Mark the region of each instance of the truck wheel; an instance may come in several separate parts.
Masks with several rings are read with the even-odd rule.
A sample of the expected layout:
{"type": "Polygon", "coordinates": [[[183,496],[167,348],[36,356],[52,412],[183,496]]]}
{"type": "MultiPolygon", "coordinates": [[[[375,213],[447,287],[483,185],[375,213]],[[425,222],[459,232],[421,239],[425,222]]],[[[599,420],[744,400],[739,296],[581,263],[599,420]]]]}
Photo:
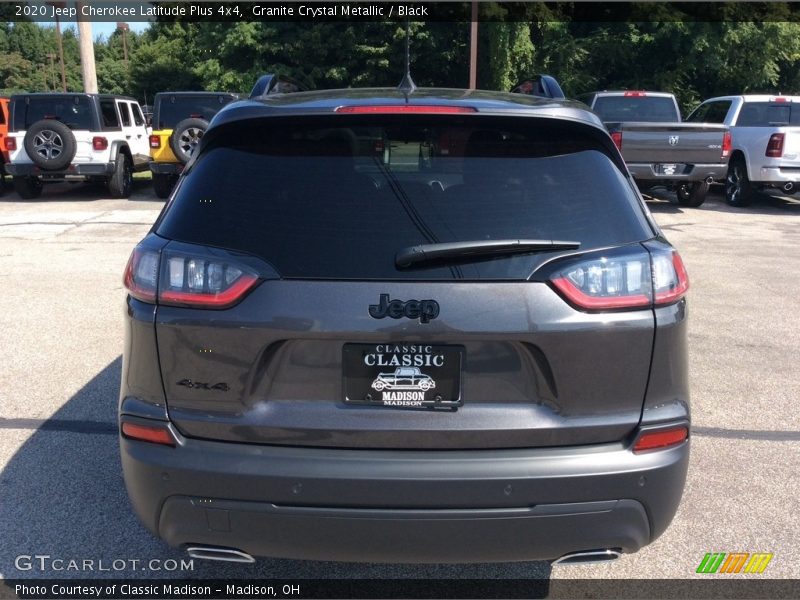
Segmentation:
{"type": "Polygon", "coordinates": [[[710,185],[704,181],[699,182],[685,183],[679,184],[676,190],[676,194],[679,205],[687,207],[699,207],[705,200],[710,185]]]}
{"type": "Polygon", "coordinates": [[[165,174],[153,174],[153,184],[154,190],[157,196],[162,199],[168,198],[177,181],[177,176],[165,174]]]}
{"type": "Polygon", "coordinates": [[[76,141],[73,133],[65,124],[53,119],[43,119],[32,124],[28,129],[24,138],[24,148],[33,163],[45,170],[60,170],[65,168],[69,165],[76,153],[76,141]]]}
{"type": "Polygon", "coordinates": [[[170,146],[177,159],[184,164],[190,159],[193,153],[203,136],[209,125],[207,120],[196,118],[190,118],[182,120],[176,125],[170,138],[170,146]]]}
{"type": "Polygon", "coordinates": [[[13,179],[15,190],[20,197],[25,200],[38,198],[41,194],[43,186],[42,181],[36,177],[20,176],[15,176],[13,179]]]}
{"type": "Polygon", "coordinates": [[[115,171],[108,181],[108,189],[112,198],[128,198],[131,194],[133,170],[131,160],[126,153],[118,152],[115,164],[115,171]]]}
{"type": "Polygon", "coordinates": [[[726,201],[730,206],[739,207],[745,207],[750,205],[754,191],[747,174],[747,168],[744,159],[737,157],[730,163],[726,179],[725,188],[726,201]]]}

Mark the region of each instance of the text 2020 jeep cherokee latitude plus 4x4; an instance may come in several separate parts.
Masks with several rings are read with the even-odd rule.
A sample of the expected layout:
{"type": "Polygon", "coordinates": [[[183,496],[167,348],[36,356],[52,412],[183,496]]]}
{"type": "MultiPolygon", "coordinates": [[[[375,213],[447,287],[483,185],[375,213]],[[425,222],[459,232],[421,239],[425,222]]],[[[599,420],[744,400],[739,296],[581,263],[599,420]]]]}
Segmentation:
{"type": "Polygon", "coordinates": [[[122,461],[127,488],[137,515],[153,533],[197,556],[250,560],[253,555],[346,561],[453,562],[555,559],[573,553],[610,556],[638,550],[664,532],[679,505],[689,459],[689,405],[686,356],[687,278],[681,260],[654,224],[601,121],[580,104],[503,93],[385,89],[296,93],[230,104],[217,114],[150,234],[135,248],[126,270],[127,316],[120,409],[122,461]],[[430,385],[394,389],[373,383],[403,367],[415,367],[430,385]]]}

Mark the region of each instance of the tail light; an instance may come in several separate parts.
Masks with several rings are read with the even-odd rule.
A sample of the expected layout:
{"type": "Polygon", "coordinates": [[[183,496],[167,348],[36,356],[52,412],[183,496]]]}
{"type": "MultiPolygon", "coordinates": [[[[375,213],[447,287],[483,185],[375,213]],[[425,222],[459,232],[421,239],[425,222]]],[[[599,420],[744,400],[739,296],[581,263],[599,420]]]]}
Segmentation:
{"type": "Polygon", "coordinates": [[[682,425],[666,429],[661,429],[649,431],[646,430],[640,433],[633,446],[633,452],[636,453],[651,450],[663,449],[683,443],[688,437],[688,426],[682,425]]]}
{"type": "Polygon", "coordinates": [[[721,158],[727,158],[730,156],[732,149],[732,137],[730,131],[726,131],[723,137],[722,150],[721,158]]]}
{"type": "Polygon", "coordinates": [[[625,91],[623,95],[625,96],[623,97],[646,97],[647,95],[648,94],[644,91],[636,90],[633,90],[629,91],[625,91]]]}
{"type": "Polygon", "coordinates": [[[159,259],[159,255],[156,251],[144,250],[136,247],[131,255],[126,268],[124,278],[124,284],[130,295],[135,298],[144,302],[155,303],[156,299],[159,259]]]}
{"type": "Polygon", "coordinates": [[[241,266],[235,265],[225,261],[188,256],[166,252],[163,259],[161,284],[159,286],[159,303],[164,304],[205,308],[226,308],[241,300],[254,286],[258,280],[258,275],[241,266]]]}
{"type": "Polygon", "coordinates": [[[616,131],[611,133],[611,137],[613,141],[617,148],[621,151],[622,149],[622,132],[620,131],[616,131]]]}
{"type": "Polygon", "coordinates": [[[784,137],[784,133],[776,133],[771,135],[767,145],[765,156],[770,157],[778,158],[783,155],[784,137]]]}
{"type": "Polygon", "coordinates": [[[150,135],[149,138],[149,144],[150,148],[157,149],[161,147],[161,137],[158,135],[150,135]]]}
{"type": "Polygon", "coordinates": [[[587,259],[575,262],[553,274],[550,281],[565,299],[580,309],[595,311],[636,308],[667,305],[676,302],[685,295],[689,285],[687,273],[678,253],[672,249],[659,249],[649,252],[644,251],[587,259]]]}
{"type": "Polygon", "coordinates": [[[92,144],[93,150],[98,151],[106,150],[108,147],[108,142],[107,138],[100,136],[96,136],[92,138],[92,144]]]}
{"type": "Polygon", "coordinates": [[[167,251],[161,253],[137,247],[132,254],[125,272],[124,283],[131,296],[145,302],[166,305],[213,309],[227,308],[241,301],[258,282],[260,276],[249,268],[224,259],[167,251]]]}
{"type": "Polygon", "coordinates": [[[8,151],[16,151],[17,148],[16,143],[16,139],[13,137],[6,137],[5,140],[5,149],[8,151]]]}

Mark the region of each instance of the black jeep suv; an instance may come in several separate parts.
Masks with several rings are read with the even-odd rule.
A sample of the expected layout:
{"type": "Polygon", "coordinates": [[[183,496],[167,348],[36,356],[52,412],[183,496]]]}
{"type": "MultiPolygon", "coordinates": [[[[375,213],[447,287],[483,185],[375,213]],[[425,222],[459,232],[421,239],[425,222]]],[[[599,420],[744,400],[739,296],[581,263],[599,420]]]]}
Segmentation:
{"type": "Polygon", "coordinates": [[[125,274],[127,317],[119,416],[122,462],[128,491],[139,518],[155,534],[199,557],[248,561],[255,555],[343,561],[451,562],[607,558],[638,550],[665,531],[680,503],[689,457],[689,398],[686,361],[687,277],[682,261],[655,225],[606,130],[584,105],[517,94],[431,89],[368,89],[284,94],[230,104],[215,116],[156,224],[133,252],[125,274]]]}

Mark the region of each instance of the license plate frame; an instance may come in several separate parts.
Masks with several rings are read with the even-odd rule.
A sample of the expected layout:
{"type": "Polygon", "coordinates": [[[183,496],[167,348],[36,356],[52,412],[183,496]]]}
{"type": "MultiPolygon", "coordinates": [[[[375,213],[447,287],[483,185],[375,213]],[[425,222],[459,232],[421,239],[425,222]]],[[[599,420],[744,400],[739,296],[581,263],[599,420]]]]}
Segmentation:
{"type": "Polygon", "coordinates": [[[456,410],[463,405],[462,390],[462,374],[465,352],[464,346],[405,342],[407,343],[345,343],[342,349],[342,396],[345,404],[400,409],[434,409],[456,410]]]}

